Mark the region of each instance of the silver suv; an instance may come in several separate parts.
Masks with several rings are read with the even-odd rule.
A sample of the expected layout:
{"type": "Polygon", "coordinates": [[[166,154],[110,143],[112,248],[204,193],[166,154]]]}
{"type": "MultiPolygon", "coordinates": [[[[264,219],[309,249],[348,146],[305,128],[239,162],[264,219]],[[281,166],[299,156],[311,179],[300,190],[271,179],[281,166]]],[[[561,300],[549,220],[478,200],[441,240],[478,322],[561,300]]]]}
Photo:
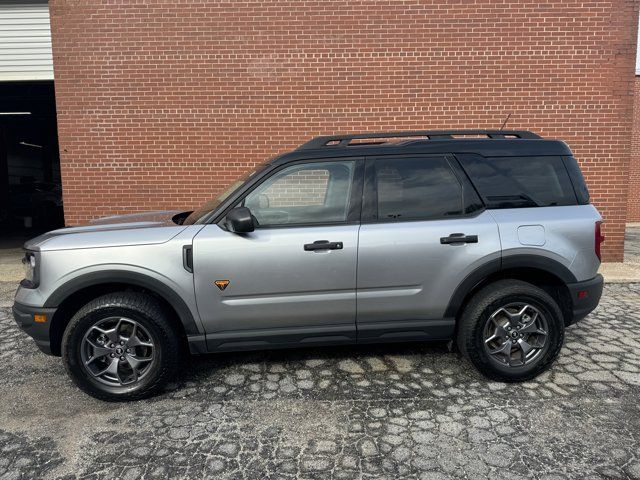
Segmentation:
{"type": "Polygon", "coordinates": [[[62,356],[69,375],[82,390],[102,400],[131,400],[155,393],[176,372],[183,352],[199,353],[307,346],[409,341],[453,340],[461,353],[487,377],[501,381],[523,381],[534,377],[554,363],[563,343],[565,327],[587,315],[598,304],[604,284],[600,274],[601,216],[591,204],[582,174],[567,144],[523,131],[421,131],[320,137],[266,163],[194,212],[166,211],[103,218],[88,225],[52,231],[25,243],[26,275],[15,295],[14,318],[45,353],[62,356]]]}

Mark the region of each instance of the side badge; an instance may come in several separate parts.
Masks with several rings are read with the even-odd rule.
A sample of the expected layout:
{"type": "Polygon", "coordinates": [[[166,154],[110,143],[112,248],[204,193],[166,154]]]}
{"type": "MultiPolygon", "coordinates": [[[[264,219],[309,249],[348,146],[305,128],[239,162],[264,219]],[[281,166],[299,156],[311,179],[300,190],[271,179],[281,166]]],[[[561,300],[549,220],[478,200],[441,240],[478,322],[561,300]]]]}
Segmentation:
{"type": "Polygon", "coordinates": [[[229,280],[217,280],[213,283],[219,288],[220,291],[224,291],[226,289],[230,282],[229,280]]]}

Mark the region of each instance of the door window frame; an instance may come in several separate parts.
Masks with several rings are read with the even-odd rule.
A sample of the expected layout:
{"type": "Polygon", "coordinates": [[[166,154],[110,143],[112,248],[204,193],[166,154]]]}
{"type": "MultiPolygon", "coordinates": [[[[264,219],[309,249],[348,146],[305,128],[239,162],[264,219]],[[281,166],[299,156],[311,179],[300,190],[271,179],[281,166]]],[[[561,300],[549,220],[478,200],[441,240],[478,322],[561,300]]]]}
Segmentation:
{"type": "Polygon", "coordinates": [[[364,182],[361,219],[361,224],[412,222],[439,221],[453,219],[475,217],[485,210],[485,205],[455,158],[452,154],[408,154],[378,155],[365,158],[364,182]],[[388,160],[390,159],[422,159],[427,162],[431,159],[444,159],[449,168],[460,187],[462,210],[460,214],[436,217],[410,218],[392,218],[378,219],[378,201],[376,175],[374,163],[379,160],[388,160]]]}
{"type": "Polygon", "coordinates": [[[364,180],[365,161],[364,157],[332,157],[328,158],[317,158],[293,161],[279,166],[273,169],[232,200],[231,204],[228,206],[215,223],[221,228],[226,230],[225,223],[227,213],[232,209],[245,201],[246,197],[263,184],[274,176],[279,174],[283,170],[295,166],[310,164],[354,162],[354,167],[348,207],[346,219],[341,221],[329,222],[314,222],[266,225],[256,225],[256,230],[264,229],[300,228],[304,227],[342,225],[356,225],[360,223],[362,204],[364,180]]]}

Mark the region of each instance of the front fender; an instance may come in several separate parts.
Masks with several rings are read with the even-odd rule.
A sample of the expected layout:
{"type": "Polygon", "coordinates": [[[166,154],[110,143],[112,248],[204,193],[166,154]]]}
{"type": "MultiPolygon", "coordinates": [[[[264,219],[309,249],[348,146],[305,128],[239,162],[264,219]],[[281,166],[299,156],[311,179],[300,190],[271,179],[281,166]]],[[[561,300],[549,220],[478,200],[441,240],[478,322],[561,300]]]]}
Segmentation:
{"type": "Polygon", "coordinates": [[[204,333],[195,305],[190,308],[180,294],[167,282],[153,276],[141,269],[142,271],[123,270],[113,267],[106,269],[102,265],[100,270],[84,272],[76,271],[74,277],[66,281],[52,292],[45,301],[43,307],[48,308],[57,308],[66,299],[75,293],[85,288],[102,284],[121,283],[145,288],[155,293],[167,301],[177,313],[183,325],[187,335],[195,335],[204,333]]]}

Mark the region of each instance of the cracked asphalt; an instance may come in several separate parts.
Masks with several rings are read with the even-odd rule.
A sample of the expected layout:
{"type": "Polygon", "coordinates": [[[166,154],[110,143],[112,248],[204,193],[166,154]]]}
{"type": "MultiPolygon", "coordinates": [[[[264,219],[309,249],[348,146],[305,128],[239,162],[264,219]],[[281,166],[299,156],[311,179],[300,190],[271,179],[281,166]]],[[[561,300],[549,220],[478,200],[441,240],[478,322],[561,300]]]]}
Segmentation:
{"type": "Polygon", "coordinates": [[[532,382],[510,385],[488,381],[443,344],[412,344],[229,354],[194,358],[161,396],[130,404],[104,404],[81,393],[67,377],[59,359],[40,354],[31,340],[14,325],[8,308],[0,308],[0,478],[221,478],[244,479],[273,478],[399,479],[478,478],[575,478],[640,479],[640,284],[606,285],[601,307],[580,323],[569,328],[560,359],[553,369],[532,382]]]}

